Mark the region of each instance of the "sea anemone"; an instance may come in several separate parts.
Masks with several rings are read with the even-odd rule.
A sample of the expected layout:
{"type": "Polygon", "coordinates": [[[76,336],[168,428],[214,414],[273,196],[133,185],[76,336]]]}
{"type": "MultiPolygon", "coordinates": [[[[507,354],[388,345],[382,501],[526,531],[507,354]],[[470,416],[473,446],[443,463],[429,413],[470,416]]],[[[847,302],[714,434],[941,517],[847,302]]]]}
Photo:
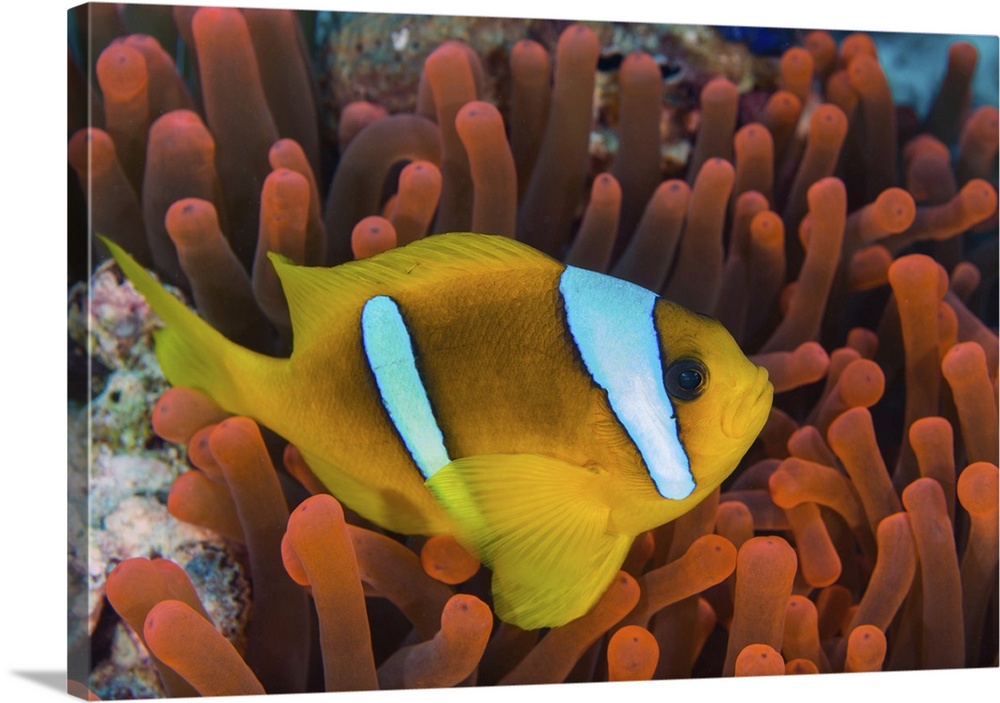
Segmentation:
{"type": "MultiPolygon", "coordinates": [[[[335,105],[336,139],[323,126],[298,15],[289,11],[148,7],[148,35],[133,34],[117,5],[91,5],[77,15],[91,43],[72,66],[70,88],[92,106],[90,123],[70,112],[69,161],[89,204],[92,229],[123,245],[227,336],[263,352],[285,354],[292,340],[286,304],[266,252],[276,251],[301,264],[332,265],[440,232],[469,230],[518,238],[561,260],[631,280],[721,321],[775,382],[775,406],[759,438],[727,483],[688,514],[637,538],[617,577],[588,615],[545,632],[525,632],[494,618],[483,568],[452,540],[387,534],[343,507],[312,474],[296,448],[189,389],[169,389],[149,411],[155,433],[119,450],[137,453],[188,448],[165,503],[172,516],[217,534],[244,567],[250,583],[246,628],[224,630],[205,606],[204,576],[142,550],[104,566],[97,593],[109,603],[87,630],[95,642],[120,621],[132,629],[138,659],[160,673],[150,695],[225,694],[997,666],[997,552],[997,107],[968,105],[977,49],[966,41],[953,44],[938,97],[925,120],[895,103],[871,37],[812,31],[739,82],[693,64],[678,80],[650,50],[608,61],[607,26],[562,23],[552,46],[526,37],[485,57],[446,33],[427,53],[410,110],[386,111],[371,100],[335,105]],[[168,53],[152,34],[183,40],[183,62],[168,53]],[[615,135],[597,146],[593,134],[615,135]]],[[[98,679],[87,647],[73,678],[104,698],[122,690],[98,679]]],[[[100,322],[102,311],[76,294],[74,305],[100,322]]],[[[144,319],[141,305],[125,294],[131,321],[144,319]]],[[[110,264],[103,263],[92,279],[106,282],[110,264]]]]}

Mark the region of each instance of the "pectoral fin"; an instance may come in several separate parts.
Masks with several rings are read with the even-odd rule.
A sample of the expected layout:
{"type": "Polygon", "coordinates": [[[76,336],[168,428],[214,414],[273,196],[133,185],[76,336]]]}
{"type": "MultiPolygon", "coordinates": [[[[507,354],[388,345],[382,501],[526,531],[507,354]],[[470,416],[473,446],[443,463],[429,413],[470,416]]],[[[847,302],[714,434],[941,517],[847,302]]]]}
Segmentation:
{"type": "Polygon", "coordinates": [[[600,597],[618,571],[634,536],[607,532],[609,510],[603,489],[606,475],[548,457],[536,455],[486,455],[460,459],[447,464],[426,482],[430,489],[457,525],[456,538],[493,570],[494,607],[500,618],[523,629],[559,626],[586,613],[600,597]]]}

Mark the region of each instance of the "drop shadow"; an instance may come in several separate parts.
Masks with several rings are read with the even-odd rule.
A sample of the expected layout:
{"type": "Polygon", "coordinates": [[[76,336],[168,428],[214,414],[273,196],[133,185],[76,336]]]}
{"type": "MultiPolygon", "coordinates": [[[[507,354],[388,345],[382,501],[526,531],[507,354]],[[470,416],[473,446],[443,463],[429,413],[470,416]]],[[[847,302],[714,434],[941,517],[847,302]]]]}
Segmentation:
{"type": "Polygon", "coordinates": [[[66,692],[67,684],[67,675],[66,670],[22,671],[14,670],[9,673],[48,688],[64,693],[66,692]]]}

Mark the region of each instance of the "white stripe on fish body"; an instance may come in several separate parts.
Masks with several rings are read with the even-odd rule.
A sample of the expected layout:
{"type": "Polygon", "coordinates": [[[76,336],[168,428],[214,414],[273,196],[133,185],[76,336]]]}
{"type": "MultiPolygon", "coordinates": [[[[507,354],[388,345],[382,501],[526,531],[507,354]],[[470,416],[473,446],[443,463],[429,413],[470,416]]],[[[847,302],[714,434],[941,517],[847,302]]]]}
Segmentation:
{"type": "Polygon", "coordinates": [[[657,295],[635,284],[568,265],[560,278],[559,289],[564,302],[570,332],[593,381],[606,391],[612,410],[635,444],[659,493],[665,498],[679,500],[691,494],[695,485],[688,458],[679,438],[673,405],[664,386],[661,353],[653,312],[657,295]]]}
{"type": "Polygon", "coordinates": [[[416,365],[411,337],[396,303],[388,296],[376,296],[366,302],[361,315],[362,340],[368,363],[375,377],[382,402],[403,442],[422,475],[427,479],[451,461],[444,445],[443,435],[433,412],[427,392],[416,365]]]}

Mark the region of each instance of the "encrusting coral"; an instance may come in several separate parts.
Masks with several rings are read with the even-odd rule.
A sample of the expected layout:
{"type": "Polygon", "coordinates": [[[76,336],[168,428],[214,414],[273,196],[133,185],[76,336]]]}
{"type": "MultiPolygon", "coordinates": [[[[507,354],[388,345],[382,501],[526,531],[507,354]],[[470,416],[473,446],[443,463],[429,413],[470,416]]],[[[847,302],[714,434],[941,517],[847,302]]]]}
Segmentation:
{"type": "Polygon", "coordinates": [[[692,512],[637,539],[614,583],[587,616],[545,632],[524,632],[494,619],[482,568],[453,541],[387,535],[343,508],[314,477],[298,452],[244,417],[229,417],[190,388],[168,390],[152,412],[153,429],[164,440],[187,445],[189,468],[173,485],[167,504],[172,516],[214,530],[246,553],[252,585],[252,612],[243,637],[231,643],[213,626],[184,570],[164,560],[122,560],[107,576],[107,599],[149,650],[167,695],[248,693],[993,666],[997,666],[997,412],[996,253],[997,108],[961,109],[978,56],[972,44],[955,44],[935,108],[918,130],[900,117],[871,39],[813,31],[775,63],[774,79],[750,102],[730,80],[719,76],[701,86],[694,147],[685,172],[667,173],[660,155],[667,113],[660,67],[648,54],[630,54],[618,65],[617,154],[610,170],[593,173],[587,156],[601,43],[588,25],[571,24],[551,48],[525,38],[509,49],[509,99],[502,108],[481,100],[486,69],[472,48],[446,40],[425,61],[415,114],[391,114],[370,102],[344,108],[333,178],[323,173],[316,103],[294,13],[263,10],[165,8],[160,19],[189,41],[197,71],[190,94],[153,38],[125,34],[114,11],[90,14],[91,36],[109,38],[92,55],[100,97],[95,122],[69,135],[69,161],[92,204],[93,226],[192,298],[197,309],[228,337],[278,356],[291,348],[287,307],[265,251],[278,251],[299,264],[337,264],[442,231],[471,230],[518,238],[575,265],[614,273],[725,322],[739,343],[774,379],[776,399],[768,424],[731,479],[692,512]]]}

